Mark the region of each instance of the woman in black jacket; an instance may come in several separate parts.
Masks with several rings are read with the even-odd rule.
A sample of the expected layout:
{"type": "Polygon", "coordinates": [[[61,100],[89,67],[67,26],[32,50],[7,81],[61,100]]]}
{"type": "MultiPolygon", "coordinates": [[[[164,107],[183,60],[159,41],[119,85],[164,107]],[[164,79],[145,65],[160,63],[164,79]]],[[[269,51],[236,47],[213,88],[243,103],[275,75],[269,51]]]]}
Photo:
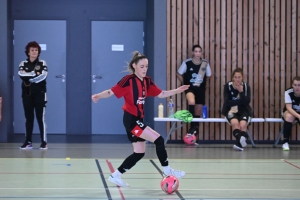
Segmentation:
{"type": "Polygon", "coordinates": [[[249,104],[250,104],[251,94],[250,88],[243,80],[243,72],[241,68],[236,68],[232,74],[232,81],[225,84],[224,89],[224,102],[222,110],[222,114],[224,115],[228,122],[232,126],[233,136],[237,139],[236,143],[233,148],[241,151],[245,150],[243,148],[247,145],[246,141],[248,137],[247,132],[246,134],[247,127],[250,122],[253,115],[252,109],[249,104]]]}

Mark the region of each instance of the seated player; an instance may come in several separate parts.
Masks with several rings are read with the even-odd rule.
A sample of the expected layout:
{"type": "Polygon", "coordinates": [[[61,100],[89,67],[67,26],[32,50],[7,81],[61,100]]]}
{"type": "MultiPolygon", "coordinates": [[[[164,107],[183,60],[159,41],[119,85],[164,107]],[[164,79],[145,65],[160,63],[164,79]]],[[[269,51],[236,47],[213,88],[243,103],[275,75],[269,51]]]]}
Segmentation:
{"type": "Polygon", "coordinates": [[[296,120],[300,125],[300,77],[298,76],[297,76],[293,78],[292,83],[292,87],[286,90],[285,93],[285,106],[283,110],[282,117],[284,121],[284,143],[282,146],[283,150],[287,151],[290,150],[289,147],[289,139],[291,135],[292,123],[296,120]]]}
{"type": "Polygon", "coordinates": [[[248,124],[250,123],[252,115],[252,109],[249,104],[250,104],[251,94],[250,88],[243,80],[243,70],[240,68],[236,68],[232,74],[232,81],[228,82],[224,87],[224,102],[222,110],[222,114],[224,115],[228,122],[232,127],[233,135],[236,139],[236,144],[232,147],[237,150],[243,151],[247,144],[246,140],[247,140],[248,136],[246,132],[248,124]]]}

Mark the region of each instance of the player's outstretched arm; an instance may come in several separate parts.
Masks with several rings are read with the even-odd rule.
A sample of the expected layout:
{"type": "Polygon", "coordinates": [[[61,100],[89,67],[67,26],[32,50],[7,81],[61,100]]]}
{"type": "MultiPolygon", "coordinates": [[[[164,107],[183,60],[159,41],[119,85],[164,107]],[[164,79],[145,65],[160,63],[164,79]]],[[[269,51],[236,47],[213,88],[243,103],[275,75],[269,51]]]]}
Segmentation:
{"type": "Polygon", "coordinates": [[[92,95],[92,97],[91,97],[94,103],[98,103],[96,102],[101,98],[108,98],[112,96],[113,95],[114,95],[113,91],[110,89],[108,90],[106,90],[100,93],[92,95]]]}
{"type": "Polygon", "coordinates": [[[166,91],[162,91],[157,97],[161,98],[165,98],[171,96],[175,94],[181,93],[189,88],[190,85],[184,85],[182,86],[181,86],[176,89],[166,91]]]}

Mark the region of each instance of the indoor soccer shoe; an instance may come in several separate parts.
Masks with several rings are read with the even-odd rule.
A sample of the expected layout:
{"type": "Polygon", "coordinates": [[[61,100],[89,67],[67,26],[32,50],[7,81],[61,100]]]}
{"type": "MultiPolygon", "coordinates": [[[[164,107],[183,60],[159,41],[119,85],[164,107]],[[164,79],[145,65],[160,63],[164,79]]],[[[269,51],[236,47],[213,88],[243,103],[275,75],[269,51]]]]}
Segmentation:
{"type": "Polygon", "coordinates": [[[289,144],[287,142],[283,144],[282,147],[284,151],[289,151],[290,149],[289,148],[289,144]]]}
{"type": "Polygon", "coordinates": [[[20,146],[20,149],[32,149],[33,147],[32,148],[32,143],[27,141],[26,140],[22,146],[20,146]]]}
{"type": "Polygon", "coordinates": [[[237,150],[242,151],[244,150],[240,143],[237,142],[234,146],[233,144],[233,148],[237,150]]]}
{"type": "Polygon", "coordinates": [[[180,170],[178,170],[170,169],[169,173],[167,174],[163,174],[167,176],[171,175],[176,177],[177,178],[181,178],[185,176],[185,172],[180,170]]]}
{"type": "Polygon", "coordinates": [[[243,148],[247,146],[246,139],[247,141],[246,137],[242,136],[240,138],[240,143],[243,148]]]}
{"type": "Polygon", "coordinates": [[[42,142],[39,148],[40,149],[48,149],[47,144],[46,142],[42,142]]]}
{"type": "Polygon", "coordinates": [[[129,187],[129,184],[125,183],[121,178],[121,176],[116,176],[110,175],[108,179],[108,181],[109,181],[115,184],[120,187],[129,187]]]}

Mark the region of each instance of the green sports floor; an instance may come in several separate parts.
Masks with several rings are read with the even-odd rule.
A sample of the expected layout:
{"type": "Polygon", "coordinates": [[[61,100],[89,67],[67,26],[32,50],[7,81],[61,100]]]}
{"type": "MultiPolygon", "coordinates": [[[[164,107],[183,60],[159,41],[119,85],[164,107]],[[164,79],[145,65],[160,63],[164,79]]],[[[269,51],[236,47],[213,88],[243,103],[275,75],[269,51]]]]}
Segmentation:
{"type": "Polygon", "coordinates": [[[155,145],[147,144],[146,155],[141,161],[121,177],[131,186],[126,188],[119,188],[107,181],[108,175],[119,166],[125,157],[132,153],[132,146],[128,143],[115,144],[117,143],[49,143],[49,150],[38,150],[39,144],[34,144],[34,150],[19,150],[20,143],[0,143],[0,199],[43,199],[55,200],[66,199],[103,199],[161,200],[190,199],[197,200],[254,199],[300,199],[300,145],[290,145],[290,152],[282,151],[280,144],[276,149],[269,145],[257,145],[256,149],[248,145],[244,152],[235,151],[230,144],[201,144],[197,146],[187,146],[183,144],[166,144],[170,166],[175,169],[185,170],[186,175],[183,179],[179,179],[180,186],[178,192],[169,195],[160,190],[160,182],[162,178],[160,165],[155,152],[155,145]]]}

